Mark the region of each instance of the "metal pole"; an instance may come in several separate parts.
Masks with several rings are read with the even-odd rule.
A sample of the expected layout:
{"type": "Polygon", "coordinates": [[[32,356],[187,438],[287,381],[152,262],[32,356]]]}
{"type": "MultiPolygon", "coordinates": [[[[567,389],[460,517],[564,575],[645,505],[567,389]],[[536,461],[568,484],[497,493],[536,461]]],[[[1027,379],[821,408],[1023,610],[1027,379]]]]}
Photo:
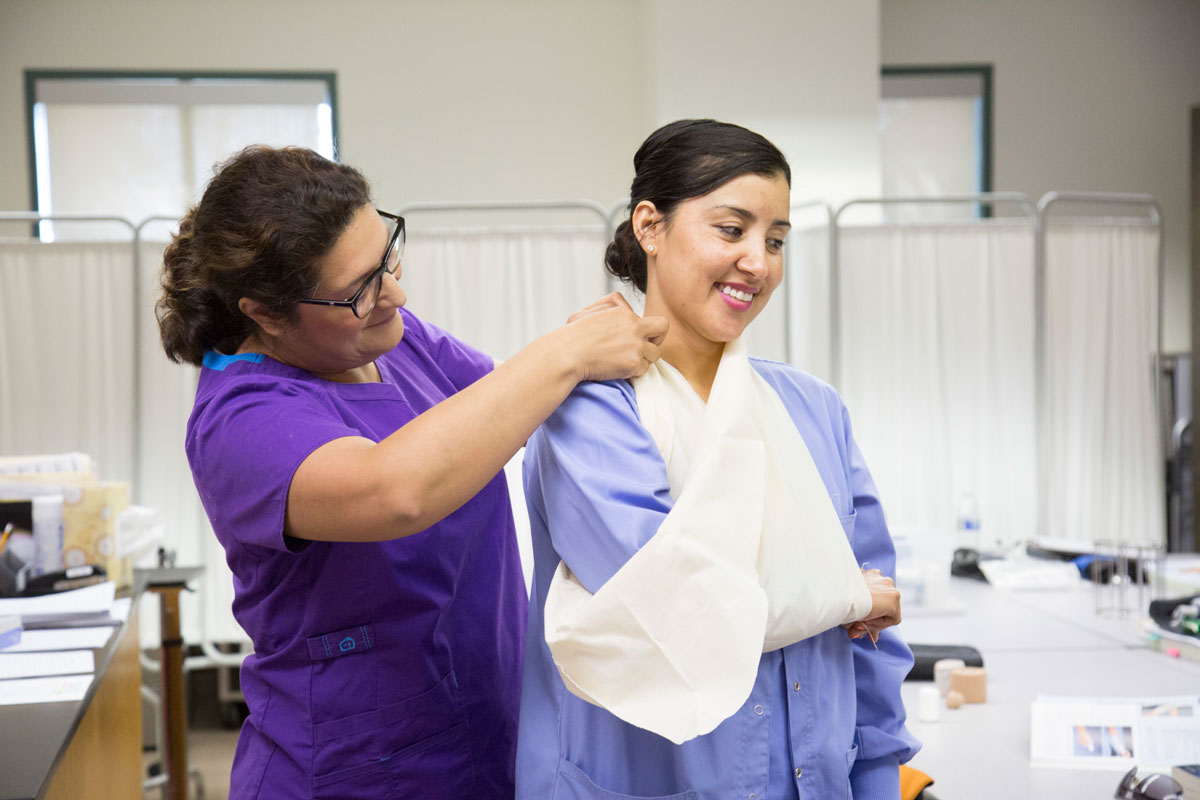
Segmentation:
{"type": "Polygon", "coordinates": [[[429,202],[413,203],[402,206],[397,213],[404,215],[415,212],[478,212],[511,211],[568,210],[585,210],[596,214],[611,237],[610,210],[597,202],[586,200],[576,201],[556,201],[502,202],[488,202],[464,204],[447,202],[429,202]]]}

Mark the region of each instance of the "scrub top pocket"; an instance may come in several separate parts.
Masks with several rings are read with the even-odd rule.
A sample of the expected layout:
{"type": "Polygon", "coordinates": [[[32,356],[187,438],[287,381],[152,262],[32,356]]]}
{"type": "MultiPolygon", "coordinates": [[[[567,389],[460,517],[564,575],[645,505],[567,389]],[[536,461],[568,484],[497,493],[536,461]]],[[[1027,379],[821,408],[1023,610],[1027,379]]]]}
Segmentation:
{"type": "Polygon", "coordinates": [[[555,782],[552,800],[694,800],[697,796],[696,791],[686,790],[675,794],[648,796],[623,794],[604,789],[595,784],[589,776],[579,767],[564,759],[560,759],[558,775],[555,782]]]}
{"type": "Polygon", "coordinates": [[[450,673],[434,686],[407,700],[371,711],[314,725],[313,793],[315,800],[346,800],[419,797],[434,800],[472,797],[475,785],[475,773],[470,747],[468,724],[456,694],[454,676],[450,673]]]}

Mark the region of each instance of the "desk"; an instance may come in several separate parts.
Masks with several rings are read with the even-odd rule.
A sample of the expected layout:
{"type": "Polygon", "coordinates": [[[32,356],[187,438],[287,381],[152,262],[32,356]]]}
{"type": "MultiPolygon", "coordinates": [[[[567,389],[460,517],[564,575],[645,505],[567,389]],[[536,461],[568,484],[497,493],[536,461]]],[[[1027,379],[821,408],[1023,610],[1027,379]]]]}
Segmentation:
{"type": "Polygon", "coordinates": [[[137,605],[135,600],[125,624],[115,629],[106,646],[95,651],[96,673],[91,687],[82,701],[44,704],[0,706],[0,800],[79,800],[83,798],[109,798],[124,800],[142,797],[142,773],[141,670],[138,655],[137,605]]]}
{"type": "Polygon", "coordinates": [[[931,790],[939,800],[1010,800],[1014,798],[1089,800],[1111,798],[1124,770],[1080,770],[1030,766],[1029,758],[1030,736],[1030,703],[1039,694],[1114,696],[1200,694],[1200,664],[1172,659],[1147,648],[1134,620],[1095,617],[1090,583],[1070,591],[1013,592],[997,590],[979,581],[952,579],[952,595],[968,609],[960,616],[911,616],[898,627],[905,641],[933,644],[970,644],[981,650],[988,673],[988,702],[955,710],[942,708],[939,723],[922,723],[915,718],[918,690],[930,682],[906,681],[901,694],[910,713],[908,728],[924,745],[911,764],[936,780],[931,790]]]}

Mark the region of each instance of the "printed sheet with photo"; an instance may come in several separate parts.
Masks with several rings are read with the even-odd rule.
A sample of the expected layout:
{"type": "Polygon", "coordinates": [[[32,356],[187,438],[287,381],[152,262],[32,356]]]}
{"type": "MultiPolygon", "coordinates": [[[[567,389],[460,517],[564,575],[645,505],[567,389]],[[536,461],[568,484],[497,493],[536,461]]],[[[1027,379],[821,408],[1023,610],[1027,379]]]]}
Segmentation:
{"type": "Polygon", "coordinates": [[[1093,769],[1128,769],[1135,764],[1141,769],[1169,770],[1172,765],[1200,762],[1200,696],[1183,695],[1170,697],[1098,698],[1063,696],[1039,696],[1031,705],[1031,765],[1093,769]]]}

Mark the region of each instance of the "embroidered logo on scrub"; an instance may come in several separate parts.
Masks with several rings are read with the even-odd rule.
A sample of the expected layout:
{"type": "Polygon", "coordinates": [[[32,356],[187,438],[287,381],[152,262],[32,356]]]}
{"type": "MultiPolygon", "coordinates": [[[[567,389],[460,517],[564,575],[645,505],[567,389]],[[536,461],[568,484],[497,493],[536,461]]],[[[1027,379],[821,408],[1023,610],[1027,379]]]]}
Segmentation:
{"type": "Polygon", "coordinates": [[[372,625],[365,625],[333,632],[318,636],[306,638],[310,658],[318,660],[340,657],[372,649],[375,645],[374,629],[372,625]]]}

